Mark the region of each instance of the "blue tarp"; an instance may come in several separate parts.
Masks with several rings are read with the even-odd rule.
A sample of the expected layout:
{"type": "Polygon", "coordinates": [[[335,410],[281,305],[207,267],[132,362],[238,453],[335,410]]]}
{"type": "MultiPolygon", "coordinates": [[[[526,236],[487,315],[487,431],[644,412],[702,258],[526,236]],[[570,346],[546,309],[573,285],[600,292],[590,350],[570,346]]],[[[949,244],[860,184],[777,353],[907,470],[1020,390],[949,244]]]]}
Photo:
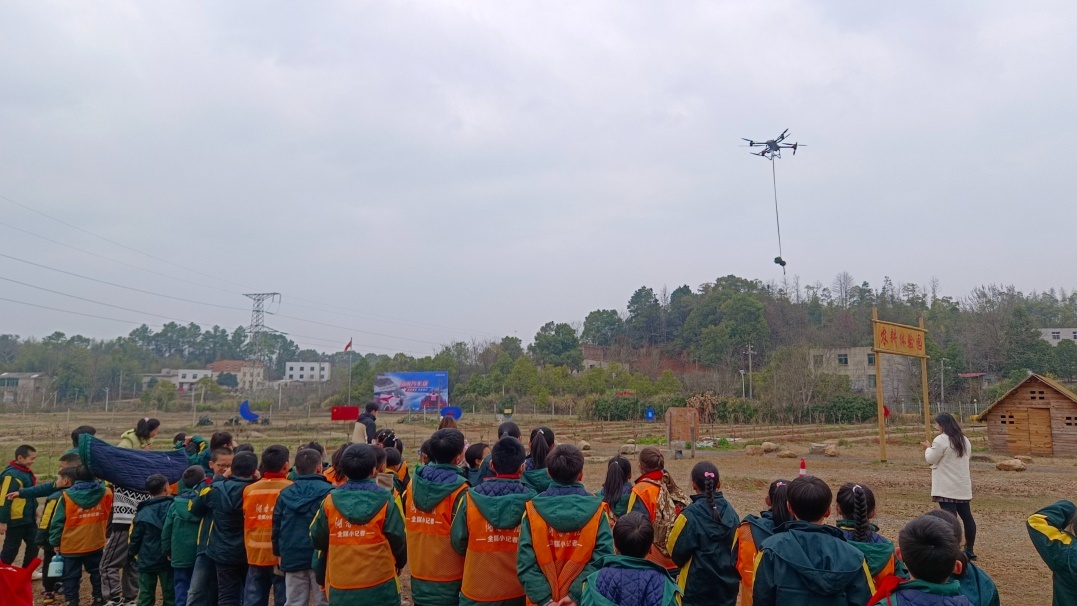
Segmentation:
{"type": "Polygon", "coordinates": [[[126,449],[117,447],[88,434],[81,434],[79,444],[79,454],[83,462],[95,476],[116,486],[138,491],[145,491],[145,480],[151,475],[157,473],[164,475],[171,484],[180,480],[183,473],[189,465],[187,453],[182,450],[159,451],[126,449]]]}

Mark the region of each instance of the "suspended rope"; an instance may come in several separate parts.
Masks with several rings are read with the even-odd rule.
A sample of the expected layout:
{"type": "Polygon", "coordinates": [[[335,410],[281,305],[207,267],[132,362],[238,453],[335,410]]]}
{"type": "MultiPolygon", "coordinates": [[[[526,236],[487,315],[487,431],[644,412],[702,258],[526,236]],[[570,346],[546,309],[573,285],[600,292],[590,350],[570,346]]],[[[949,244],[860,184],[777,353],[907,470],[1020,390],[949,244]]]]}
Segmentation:
{"type": "Polygon", "coordinates": [[[786,271],[786,263],[782,256],[781,234],[780,227],[780,222],[778,202],[776,186],[776,173],[774,157],[771,157],[772,171],[772,180],[774,195],[775,210],[778,242],[779,252],[779,256],[775,258],[774,262],[782,267],[784,276],[786,271]]]}

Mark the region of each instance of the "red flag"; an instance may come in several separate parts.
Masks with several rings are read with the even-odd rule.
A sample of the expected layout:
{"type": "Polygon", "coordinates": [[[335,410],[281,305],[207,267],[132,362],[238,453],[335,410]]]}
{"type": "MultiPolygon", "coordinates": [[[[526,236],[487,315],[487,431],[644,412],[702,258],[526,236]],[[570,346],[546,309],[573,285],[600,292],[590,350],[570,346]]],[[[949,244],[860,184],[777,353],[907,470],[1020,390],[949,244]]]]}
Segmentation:
{"type": "Polygon", "coordinates": [[[344,352],[348,352],[352,347],[352,339],[349,339],[348,343],[346,345],[343,350],[344,352]]]}

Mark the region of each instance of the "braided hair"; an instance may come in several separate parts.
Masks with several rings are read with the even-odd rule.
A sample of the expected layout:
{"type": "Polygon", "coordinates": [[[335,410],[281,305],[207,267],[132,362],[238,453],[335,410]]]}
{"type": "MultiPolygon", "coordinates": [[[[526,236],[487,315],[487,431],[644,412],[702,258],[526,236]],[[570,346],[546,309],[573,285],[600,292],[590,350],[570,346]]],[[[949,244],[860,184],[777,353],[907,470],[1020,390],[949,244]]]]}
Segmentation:
{"type": "Polygon", "coordinates": [[[703,494],[710,509],[711,520],[718,522],[721,520],[721,513],[715,499],[715,493],[720,484],[719,471],[717,467],[712,463],[707,461],[702,461],[694,466],[691,473],[691,480],[697,490],[703,494]]]}
{"type": "Polygon", "coordinates": [[[874,494],[867,486],[851,483],[846,483],[839,489],[836,499],[839,510],[844,517],[851,519],[854,523],[854,528],[851,540],[858,542],[869,542],[874,532],[870,520],[876,506],[874,494]]]}

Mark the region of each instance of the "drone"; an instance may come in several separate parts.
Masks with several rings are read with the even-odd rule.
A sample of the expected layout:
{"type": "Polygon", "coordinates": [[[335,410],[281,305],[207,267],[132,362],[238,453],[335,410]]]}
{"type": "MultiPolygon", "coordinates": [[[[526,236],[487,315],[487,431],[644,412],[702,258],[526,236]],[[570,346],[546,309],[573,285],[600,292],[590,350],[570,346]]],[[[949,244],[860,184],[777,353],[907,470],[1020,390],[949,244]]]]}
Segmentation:
{"type": "Polygon", "coordinates": [[[750,152],[751,154],[773,160],[775,158],[781,158],[781,149],[792,149],[795,156],[799,144],[797,142],[789,143],[783,143],[788,135],[788,129],[785,129],[778,137],[764,142],[760,142],[745,138],[741,138],[748,143],[748,147],[764,147],[760,152],[750,152]]]}

